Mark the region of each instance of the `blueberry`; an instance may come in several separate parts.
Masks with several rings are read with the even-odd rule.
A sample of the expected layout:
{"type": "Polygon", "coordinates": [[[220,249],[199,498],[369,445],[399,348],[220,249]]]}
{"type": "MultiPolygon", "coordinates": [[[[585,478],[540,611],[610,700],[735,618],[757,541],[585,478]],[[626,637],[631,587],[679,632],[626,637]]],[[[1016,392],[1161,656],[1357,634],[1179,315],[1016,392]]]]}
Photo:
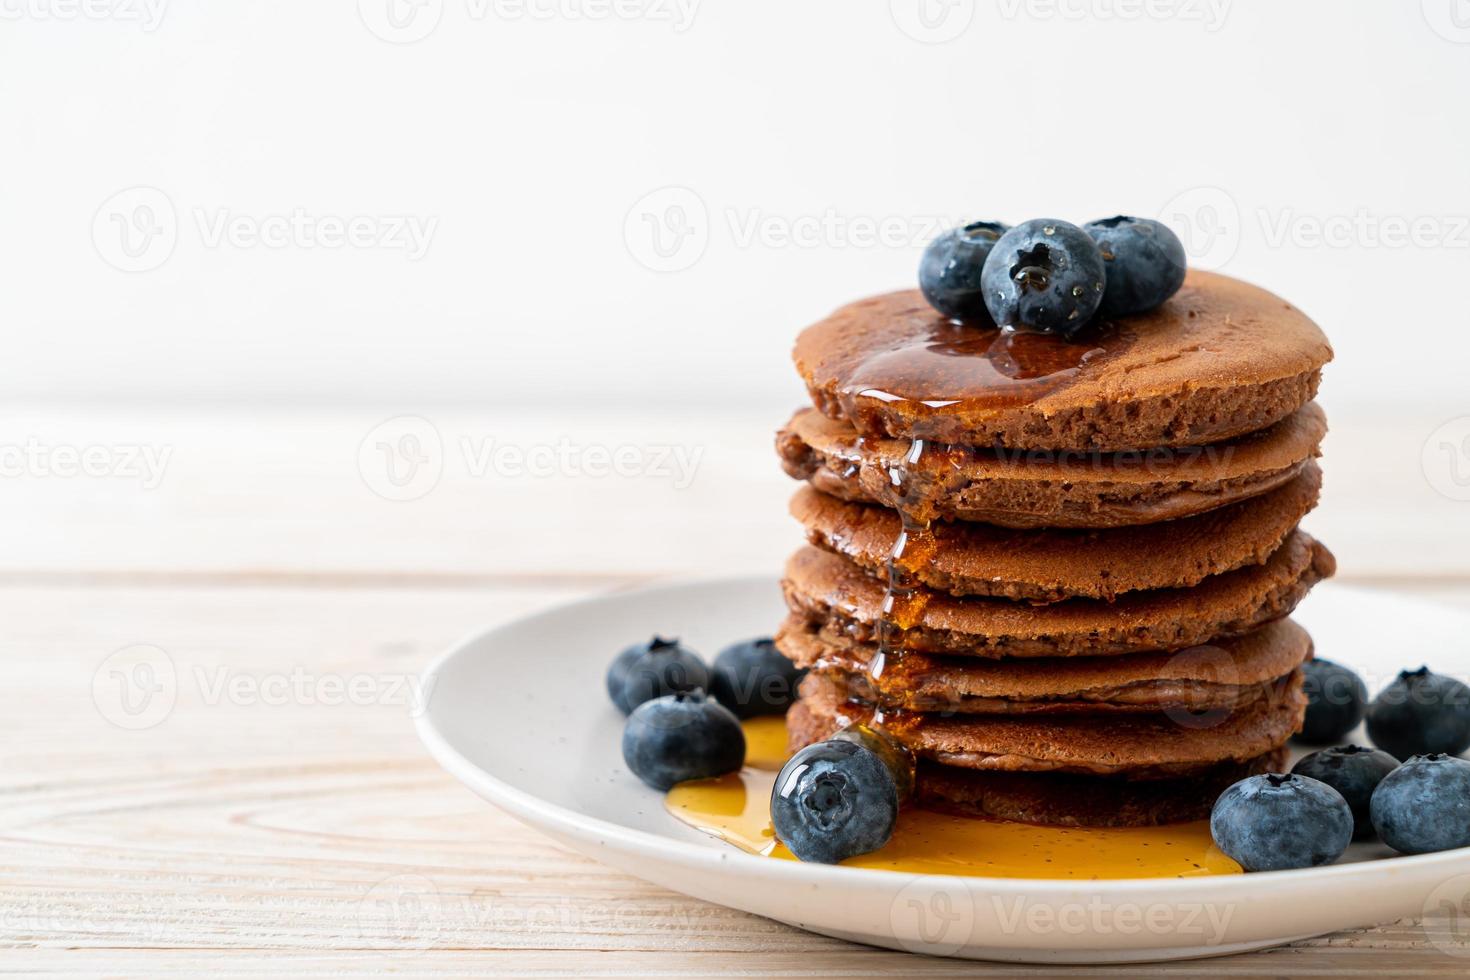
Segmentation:
{"type": "Polygon", "coordinates": [[[609,666],[606,677],[607,691],[612,701],[624,714],[628,714],[641,704],[656,697],[683,691],[708,688],[708,669],[697,655],[681,646],[677,639],[669,640],[656,636],[646,643],[633,645],[622,651],[609,666]]]}
{"type": "Polygon", "coordinates": [[[1310,777],[1325,783],[1338,791],[1348,803],[1354,819],[1354,838],[1369,838],[1373,832],[1369,811],[1370,800],[1378,783],[1398,766],[1398,761],[1386,752],[1354,745],[1347,745],[1320,750],[1299,760],[1292,770],[1293,774],[1310,777]]]}
{"type": "Polygon", "coordinates": [[[761,638],[735,643],[725,648],[717,656],[710,671],[710,693],[738,717],[745,718],[761,715],[781,715],[795,698],[795,689],[803,673],[776,648],[771,638],[761,638]]]}
{"type": "Polygon", "coordinates": [[[1102,316],[1124,316],[1143,312],[1156,308],[1174,294],[1184,282],[1187,258],[1182,242],[1168,227],[1155,220],[1121,215],[1088,223],[1084,229],[1098,245],[1106,266],[1106,287],[1098,312],[1102,316]]]}
{"type": "Polygon", "coordinates": [[[1226,789],[1215,803],[1210,819],[1210,830],[1217,846],[1249,872],[1311,867],[1329,863],[1341,855],[1353,836],[1353,818],[1349,805],[1338,791],[1316,779],[1294,774],[1265,774],[1245,778],[1226,789]]]}
{"type": "Polygon", "coordinates": [[[776,835],[800,860],[830,864],[881,848],[891,838],[897,820],[899,797],[894,776],[878,755],[854,741],[834,740],[811,744],[796,753],[779,772],[771,797],[771,816],[776,835]]]}
{"type": "Polygon", "coordinates": [[[1374,744],[1402,760],[1417,754],[1444,753],[1457,756],[1470,747],[1470,687],[1450,677],[1433,673],[1422,667],[1414,671],[1404,671],[1369,704],[1366,713],[1367,731],[1374,744]]]}
{"type": "Polygon", "coordinates": [[[965,321],[987,323],[991,320],[985,304],[981,275],[985,261],[993,246],[1009,228],[998,222],[977,221],[944,233],[929,244],[922,256],[919,271],[920,288],[928,302],[944,316],[965,321]]]}
{"type": "Polygon", "coordinates": [[[1299,740],[1311,744],[1332,744],[1343,738],[1361,722],[1368,698],[1366,686],[1359,676],[1347,668],[1327,660],[1313,660],[1306,663],[1303,690],[1309,702],[1299,740]]]}
{"type": "Polygon", "coordinates": [[[622,740],[624,762],[642,781],[658,790],[667,790],[678,782],[722,775],[737,770],[743,765],[746,745],[743,730],[733,714],[699,690],[662,696],[640,704],[627,719],[622,740]]]}
{"type": "Polygon", "coordinates": [[[1056,219],[1032,219],[1009,230],[996,242],[986,260],[982,274],[985,302],[996,324],[1045,332],[1070,333],[1085,324],[1095,313],[1104,294],[1106,279],[1105,263],[1097,244],[1079,227],[1056,219]]]}
{"type": "Polygon", "coordinates": [[[1470,846],[1470,763],[1441,753],[1411,757],[1381,781],[1372,796],[1370,809],[1372,824],[1384,843],[1401,853],[1418,854],[1470,846]]]}

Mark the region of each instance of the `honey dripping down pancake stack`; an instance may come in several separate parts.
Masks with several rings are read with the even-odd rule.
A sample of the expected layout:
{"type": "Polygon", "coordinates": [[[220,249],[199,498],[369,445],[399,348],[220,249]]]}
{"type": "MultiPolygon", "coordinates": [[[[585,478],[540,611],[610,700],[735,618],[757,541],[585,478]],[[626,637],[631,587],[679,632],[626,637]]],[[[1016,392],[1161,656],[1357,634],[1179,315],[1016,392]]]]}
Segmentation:
{"type": "Polygon", "coordinates": [[[894,292],[853,303],[800,333],[793,356],[813,400],[781,429],[776,445],[786,472],[804,483],[790,503],[809,540],[787,563],[782,584],[789,612],[775,639],[783,654],[808,671],[788,718],[793,750],[857,723],[885,730],[917,758],[916,801],[974,815],[1058,825],[1137,826],[1204,818],[1221,790],[1246,775],[1283,768],[1286,742],[1303,721],[1302,664],[1312,656],[1311,638],[1288,617],[1309,590],[1335,568],[1330,551],[1296,526],[1317,501],[1321,478],[1316,458],[1327,424],[1313,398],[1331,349],[1318,327],[1291,305],[1263,290],[1220,275],[1192,270],[1176,294],[1148,313],[1094,321],[1071,337],[958,324],[932,309],[918,291],[894,292]]]}

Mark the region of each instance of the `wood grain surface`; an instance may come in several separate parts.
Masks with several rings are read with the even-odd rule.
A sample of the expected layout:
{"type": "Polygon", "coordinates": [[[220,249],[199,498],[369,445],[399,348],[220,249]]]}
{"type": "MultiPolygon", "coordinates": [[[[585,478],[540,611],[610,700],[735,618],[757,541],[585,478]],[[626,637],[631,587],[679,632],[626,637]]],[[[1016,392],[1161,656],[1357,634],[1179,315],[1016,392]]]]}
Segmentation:
{"type": "MultiPolygon", "coordinates": [[[[5,548],[0,563],[0,686],[7,694],[0,731],[0,974],[37,976],[836,975],[1463,976],[1470,970],[1470,937],[1409,920],[1211,962],[1071,971],[944,961],[858,947],[669,893],[565,850],[474,797],[428,759],[412,731],[413,679],[429,659],[466,632],[570,599],[666,575],[774,568],[797,536],[782,510],[789,485],[771,468],[766,430],[747,420],[615,420],[594,431],[585,419],[455,422],[525,444],[574,432],[585,443],[655,445],[705,432],[706,458],[694,483],[678,489],[654,476],[475,478],[446,472],[436,488],[413,501],[383,500],[359,465],[359,445],[375,424],[339,415],[250,420],[234,414],[186,420],[111,413],[34,422],[48,444],[81,445],[155,441],[175,448],[164,480],[148,490],[119,477],[76,480],[30,475],[0,481],[5,548]],[[153,690],[145,705],[128,693],[153,690]]],[[[1470,608],[1469,504],[1425,500],[1419,514],[1332,542],[1332,532],[1387,508],[1382,487],[1424,485],[1399,467],[1371,492],[1329,494],[1313,529],[1337,547],[1346,578],[1470,608]],[[1458,517],[1437,539],[1428,522],[1458,517]]]]}

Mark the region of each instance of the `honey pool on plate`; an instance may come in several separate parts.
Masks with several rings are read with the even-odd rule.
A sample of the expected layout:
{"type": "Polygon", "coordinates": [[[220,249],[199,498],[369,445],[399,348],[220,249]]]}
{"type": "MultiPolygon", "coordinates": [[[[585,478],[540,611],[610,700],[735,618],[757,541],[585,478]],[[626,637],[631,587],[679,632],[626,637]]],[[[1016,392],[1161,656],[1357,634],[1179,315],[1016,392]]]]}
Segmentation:
{"type": "MultiPolygon", "coordinates": [[[[919,873],[1035,878],[1108,879],[1155,877],[1184,877],[1242,873],[1239,865],[1214,847],[1206,821],[1147,828],[1058,828],[957,816],[909,806],[902,808],[893,839],[879,851],[843,861],[845,866],[919,873]]],[[[747,766],[736,774],[678,784],[666,795],[667,812],[685,823],[751,853],[786,860],[797,859],[776,840],[769,820],[769,800],[777,771],[787,757],[785,719],[767,717],[744,721],[747,744],[747,766]]]]}

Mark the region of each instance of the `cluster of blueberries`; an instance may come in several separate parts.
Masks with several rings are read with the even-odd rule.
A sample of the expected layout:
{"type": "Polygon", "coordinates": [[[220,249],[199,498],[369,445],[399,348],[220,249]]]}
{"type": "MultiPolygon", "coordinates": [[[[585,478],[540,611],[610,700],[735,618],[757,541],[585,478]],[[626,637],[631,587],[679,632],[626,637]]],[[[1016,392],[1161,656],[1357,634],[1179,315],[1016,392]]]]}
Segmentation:
{"type": "MultiPolygon", "coordinates": [[[[677,640],[656,637],[620,651],[607,670],[605,687],[614,705],[627,716],[621,745],[626,766],[646,784],[663,792],[680,782],[723,775],[743,766],[746,746],[740,719],[764,715],[785,715],[804,673],[779,653],[770,637],[740,641],[721,650],[711,667],[677,640]]],[[[850,731],[800,750],[781,770],[771,802],[772,821],[779,839],[802,860],[831,863],[880,848],[892,836],[900,799],[899,781],[906,770],[877,733],[850,731]]]]}
{"type": "Polygon", "coordinates": [[[1119,317],[1145,312],[1162,304],[1179,289],[1185,279],[1186,253],[1178,237],[1166,226],[1155,220],[1121,215],[1078,226],[1054,218],[1033,219],[1012,227],[989,221],[974,222],[942,234],[927,247],[920,262],[919,287],[930,304],[944,316],[961,322],[1071,335],[1095,317],[1119,317]]]}
{"type": "Polygon", "coordinates": [[[722,775],[737,770],[744,764],[746,745],[739,719],[764,715],[783,715],[793,699],[802,673],[778,651],[770,637],[741,641],[722,649],[711,667],[677,640],[658,637],[626,648],[612,661],[605,678],[609,698],[627,716],[621,749],[628,769],[649,785],[664,792],[679,782],[722,775]]]}
{"type": "Polygon", "coordinates": [[[1252,776],[1232,785],[1218,798],[1211,816],[1211,833],[1219,848],[1249,871],[1311,867],[1336,861],[1352,840],[1378,839],[1400,853],[1419,854],[1470,845],[1470,762],[1455,757],[1470,747],[1470,686],[1423,668],[1403,672],[1370,703],[1363,679],[1332,661],[1314,660],[1307,665],[1305,687],[1310,702],[1300,740],[1316,745],[1337,742],[1364,721],[1374,749],[1352,744],[1329,747],[1302,758],[1289,773],[1252,776]]]}

